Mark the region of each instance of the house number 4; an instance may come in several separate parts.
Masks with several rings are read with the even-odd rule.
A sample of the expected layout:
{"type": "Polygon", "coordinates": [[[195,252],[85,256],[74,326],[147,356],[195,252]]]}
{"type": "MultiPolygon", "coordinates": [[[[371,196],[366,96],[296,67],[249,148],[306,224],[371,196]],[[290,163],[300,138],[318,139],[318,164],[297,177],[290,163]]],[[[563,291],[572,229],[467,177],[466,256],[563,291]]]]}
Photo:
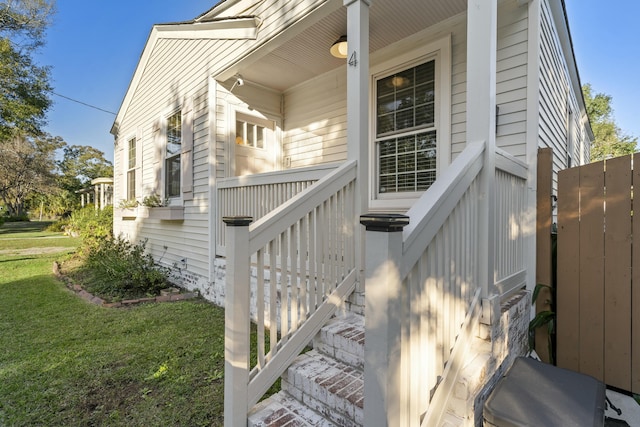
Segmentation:
{"type": "Polygon", "coordinates": [[[357,66],[358,61],[357,60],[357,54],[355,50],[351,55],[348,61],[348,65],[353,67],[357,66]]]}

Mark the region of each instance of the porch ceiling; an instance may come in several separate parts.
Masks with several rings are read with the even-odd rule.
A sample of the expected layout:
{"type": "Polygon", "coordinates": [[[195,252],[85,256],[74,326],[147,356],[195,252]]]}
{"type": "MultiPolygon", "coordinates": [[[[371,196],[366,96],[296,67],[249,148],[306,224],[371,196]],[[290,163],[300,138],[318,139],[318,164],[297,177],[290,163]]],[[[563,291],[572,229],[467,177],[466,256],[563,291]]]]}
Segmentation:
{"type": "MultiPolygon", "coordinates": [[[[330,55],[329,48],[340,36],[347,33],[347,14],[345,6],[340,8],[288,41],[272,50],[269,54],[238,70],[247,81],[280,91],[286,89],[345,64],[345,60],[335,58],[330,55]]],[[[370,9],[370,51],[374,52],[397,41],[466,10],[467,0],[375,0],[370,9]]]]}

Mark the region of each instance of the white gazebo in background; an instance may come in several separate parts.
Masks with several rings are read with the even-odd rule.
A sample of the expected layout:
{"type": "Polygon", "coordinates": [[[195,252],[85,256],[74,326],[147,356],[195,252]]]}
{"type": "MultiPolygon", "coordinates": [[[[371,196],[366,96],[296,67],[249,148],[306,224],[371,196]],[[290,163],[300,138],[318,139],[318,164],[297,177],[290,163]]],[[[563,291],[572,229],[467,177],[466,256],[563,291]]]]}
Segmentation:
{"type": "Polygon", "coordinates": [[[81,206],[84,207],[88,204],[94,203],[96,210],[104,208],[109,205],[113,205],[113,178],[109,177],[100,177],[92,180],[91,183],[92,187],[87,188],[77,191],[81,198],[81,206]]]}

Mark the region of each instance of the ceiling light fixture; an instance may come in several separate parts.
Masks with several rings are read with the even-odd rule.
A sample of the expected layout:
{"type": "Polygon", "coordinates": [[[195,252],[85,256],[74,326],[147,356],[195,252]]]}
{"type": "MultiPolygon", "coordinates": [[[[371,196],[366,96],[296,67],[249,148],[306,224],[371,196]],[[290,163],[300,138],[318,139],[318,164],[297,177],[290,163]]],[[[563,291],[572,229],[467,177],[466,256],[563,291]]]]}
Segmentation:
{"type": "Polygon", "coordinates": [[[331,55],[337,58],[343,59],[347,58],[348,49],[347,48],[347,36],[343,35],[331,46],[330,51],[331,55]]]}

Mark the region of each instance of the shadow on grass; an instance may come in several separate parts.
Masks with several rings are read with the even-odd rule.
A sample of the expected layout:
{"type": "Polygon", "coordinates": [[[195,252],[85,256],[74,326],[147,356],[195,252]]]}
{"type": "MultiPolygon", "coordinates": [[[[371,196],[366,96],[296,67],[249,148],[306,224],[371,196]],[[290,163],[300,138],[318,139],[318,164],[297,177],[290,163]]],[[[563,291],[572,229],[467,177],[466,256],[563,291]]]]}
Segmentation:
{"type": "Polygon", "coordinates": [[[0,260],[0,263],[13,262],[20,261],[33,260],[37,258],[35,257],[26,257],[22,258],[13,258],[2,260],[0,260]]]}
{"type": "Polygon", "coordinates": [[[8,222],[0,227],[0,235],[14,234],[18,233],[41,232],[45,230],[53,222],[49,221],[45,221],[39,222],[33,221],[22,221],[18,222],[8,222]]]}

